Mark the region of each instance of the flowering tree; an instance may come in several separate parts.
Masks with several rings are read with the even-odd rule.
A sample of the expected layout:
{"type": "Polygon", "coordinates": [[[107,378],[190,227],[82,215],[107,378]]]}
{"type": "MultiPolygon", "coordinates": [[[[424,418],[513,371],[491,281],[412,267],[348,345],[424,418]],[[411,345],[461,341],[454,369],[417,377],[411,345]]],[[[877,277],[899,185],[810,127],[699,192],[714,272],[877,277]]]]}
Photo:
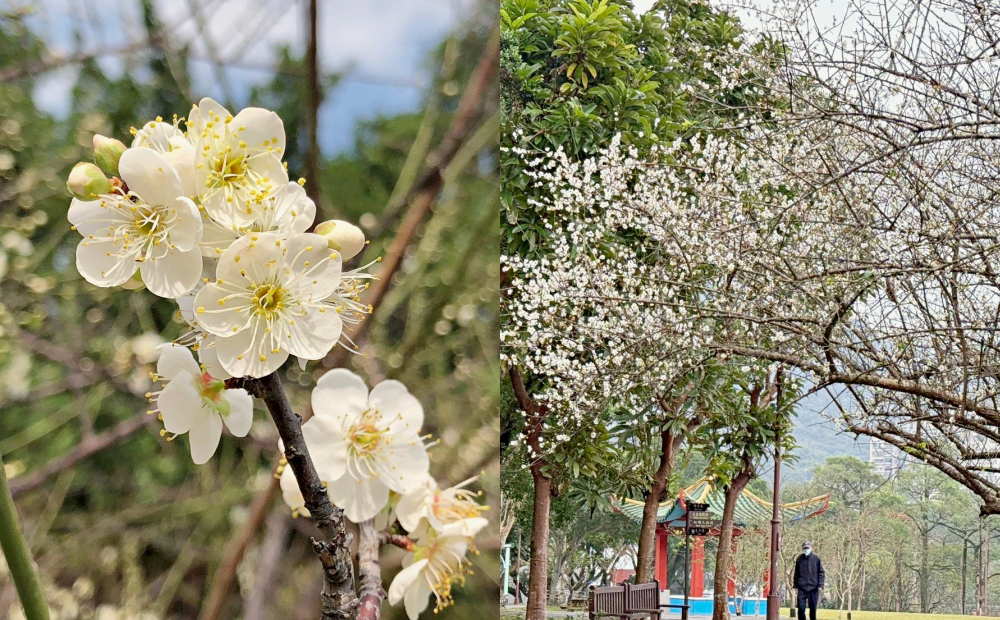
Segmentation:
{"type": "Polygon", "coordinates": [[[359,298],[371,277],[363,267],[344,272],[341,264],[365,247],[364,234],[349,222],[331,221],[312,228],[316,207],[297,183],[290,183],[281,159],[285,146],[284,128],[276,113],[250,107],[234,115],[210,98],[201,100],[184,120],[167,123],[158,118],[135,131],[131,148],[116,140],[95,136],[95,164],[78,164],[66,185],[75,195],[67,216],[82,238],[77,249],[77,269],[92,284],[103,287],[121,286],[178,301],[178,314],[191,329],[175,342],[161,346],[154,380],[163,381],[163,388],[146,394],[169,442],[186,433],[195,464],[210,461],[226,427],[235,437],[248,434],[255,397],[264,402],[282,439],[281,489],[293,513],[310,517],[325,537],[312,543],[324,569],[323,618],[379,618],[384,593],[379,566],[379,547],[395,544],[410,553],[388,591],[390,604],[403,604],[410,619],[418,618],[433,593],[437,610],[449,605],[452,585],[464,579],[473,538],[487,523],[475,495],[460,486],[442,490],[428,474],[428,437],[419,433],[425,416],[421,405],[398,381],[384,381],[370,390],[354,373],[340,369],[324,374],[313,393],[313,417],[303,424],[288,401],[276,371],[293,354],[301,365],[324,357],[346,337],[342,326],[361,321],[369,310],[359,298]],[[356,590],[347,521],[358,524],[360,588],[356,590]]]}
{"type": "MultiPolygon", "coordinates": [[[[610,411],[632,410],[636,423],[646,426],[660,447],[640,471],[642,490],[651,506],[664,493],[674,459],[693,421],[686,397],[669,406],[689,389],[686,377],[693,359],[704,359],[704,351],[673,356],[674,341],[668,332],[643,338],[621,320],[639,309],[623,304],[599,304],[594,297],[549,316],[539,310],[560,294],[560,282],[544,282],[545,273],[559,272],[559,277],[579,278],[604,294],[619,287],[619,278],[643,280],[648,261],[655,256],[641,231],[626,226],[581,226],[580,212],[548,210],[546,204],[563,186],[537,175],[547,166],[547,154],[554,149],[571,161],[602,151],[616,136],[638,155],[665,141],[685,140],[693,126],[713,126],[721,116],[736,116],[764,92],[751,88],[754,63],[732,62],[726,51],[741,46],[739,24],[733,16],[702,1],[663,2],[639,16],[623,4],[612,2],[512,0],[503,4],[501,14],[505,31],[501,94],[507,126],[502,142],[503,204],[507,225],[503,233],[504,361],[509,365],[524,417],[523,429],[537,488],[552,485],[546,478],[558,470],[585,471],[609,456],[596,448],[610,411]],[[561,270],[567,258],[579,261],[573,274],[561,270]]],[[[544,609],[546,492],[535,496],[536,525],[533,542],[533,573],[528,618],[539,619],[544,609]]],[[[655,511],[647,516],[640,542],[640,579],[650,578],[655,511]]],[[[673,296],[691,295],[693,290],[675,286],[673,296]]]]}

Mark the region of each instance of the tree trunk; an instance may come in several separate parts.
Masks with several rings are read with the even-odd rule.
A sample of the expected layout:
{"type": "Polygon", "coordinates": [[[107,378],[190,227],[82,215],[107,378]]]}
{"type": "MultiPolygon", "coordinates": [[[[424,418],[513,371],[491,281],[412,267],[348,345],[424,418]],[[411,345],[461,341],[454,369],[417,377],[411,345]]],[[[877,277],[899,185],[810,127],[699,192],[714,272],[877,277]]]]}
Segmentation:
{"type": "Polygon", "coordinates": [[[929,532],[925,531],[921,533],[921,547],[920,572],[919,577],[920,585],[919,600],[921,613],[928,614],[929,600],[929,581],[930,577],[929,558],[929,532]]]}
{"type": "Polygon", "coordinates": [[[554,563],[550,572],[550,575],[547,595],[549,600],[549,604],[558,605],[562,602],[559,597],[560,591],[560,585],[562,578],[562,574],[564,570],[564,564],[561,558],[557,558],[554,563]]]}
{"type": "Polygon", "coordinates": [[[533,467],[532,472],[534,483],[534,501],[529,569],[528,599],[525,620],[545,620],[547,601],[547,559],[549,528],[549,515],[551,503],[551,480],[540,471],[540,467],[533,467]]]}
{"type": "Polygon", "coordinates": [[[547,600],[547,562],[550,512],[552,495],[552,479],[546,476],[543,470],[546,465],[541,444],[544,421],[548,413],[546,407],[537,405],[530,396],[516,367],[511,366],[509,373],[512,387],[519,405],[527,417],[527,424],[523,432],[533,455],[530,467],[534,486],[532,531],[530,552],[528,597],[525,620],[545,620],[547,600]]]}
{"type": "Polygon", "coordinates": [[[962,615],[966,615],[967,576],[968,538],[963,539],[962,567],[961,584],[961,605],[960,607],[962,615]]]}
{"type": "Polygon", "coordinates": [[[982,615],[986,616],[990,615],[990,541],[993,537],[993,533],[988,525],[986,527],[986,537],[985,548],[983,552],[983,611],[982,615]]]}
{"type": "Polygon", "coordinates": [[[984,576],[986,566],[983,560],[985,549],[985,542],[984,535],[983,520],[980,520],[979,534],[980,542],[976,552],[976,615],[985,615],[985,608],[984,585],[985,581],[984,576]]]}
{"type": "Polygon", "coordinates": [[[656,540],[657,512],[668,483],[674,461],[674,438],[672,432],[665,431],[661,433],[662,445],[659,466],[654,475],[653,484],[646,495],[643,512],[638,547],[638,561],[635,580],[636,584],[647,583],[653,580],[653,567],[655,554],[656,540]]]}
{"type": "Polygon", "coordinates": [[[730,618],[728,607],[728,579],[730,572],[734,523],[734,515],[736,500],[749,482],[751,474],[750,467],[746,466],[732,481],[731,485],[726,489],[725,504],[718,542],[714,581],[714,601],[713,620],[726,620],[730,618]]]}

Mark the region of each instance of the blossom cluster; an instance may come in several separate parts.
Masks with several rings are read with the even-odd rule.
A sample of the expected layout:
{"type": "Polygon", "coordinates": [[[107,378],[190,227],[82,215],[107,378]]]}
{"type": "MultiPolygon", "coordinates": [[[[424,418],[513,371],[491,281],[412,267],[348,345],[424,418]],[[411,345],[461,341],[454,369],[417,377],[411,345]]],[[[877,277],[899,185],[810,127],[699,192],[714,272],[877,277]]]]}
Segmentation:
{"type": "MultiPolygon", "coordinates": [[[[286,145],[283,124],[275,112],[249,107],[234,115],[207,97],[192,107],[187,119],[153,120],[134,130],[131,147],[105,136],[94,136],[95,163],[79,163],[72,171],[66,186],[73,195],[67,218],[82,238],[75,253],[78,272],[96,286],[143,290],[177,302],[177,315],[189,328],[178,340],[160,345],[154,380],[164,387],[145,394],[165,428],[160,433],[169,441],[186,433],[194,463],[206,464],[217,450],[224,428],[237,437],[247,436],[253,423],[253,397],[233,379],[261,378],[278,370],[293,355],[301,365],[324,358],[337,343],[350,342],[343,325],[361,322],[371,310],[359,298],[372,276],[362,267],[345,272],[343,262],[359,254],[367,243],[361,230],[348,222],[330,221],[314,226],[316,207],[299,182],[290,182],[282,156],[286,145]]],[[[429,474],[428,436],[420,436],[424,409],[400,382],[387,380],[370,391],[355,374],[341,368],[322,375],[312,395],[314,416],[301,427],[309,450],[333,503],[355,524],[375,520],[383,531],[396,523],[409,534],[410,555],[388,592],[391,604],[403,603],[410,618],[414,620],[434,593],[438,610],[451,602],[451,587],[467,574],[473,538],[488,522],[480,516],[485,509],[463,485],[442,490],[429,474]]],[[[295,514],[309,515],[292,471],[283,464],[279,471],[283,496],[295,514]]]]}
{"type": "MultiPolygon", "coordinates": [[[[385,380],[369,390],[362,378],[345,369],[334,369],[321,376],[312,394],[313,416],[302,425],[305,441],[332,503],[343,508],[348,519],[358,524],[373,519],[381,528],[397,519],[415,544],[405,559],[404,568],[393,581],[388,592],[391,605],[402,601],[411,620],[427,607],[429,594],[436,596],[436,611],[450,605],[452,585],[463,580],[468,570],[467,552],[471,549],[473,537],[489,523],[481,515],[487,508],[477,502],[478,495],[465,489],[473,480],[443,490],[429,474],[428,437],[419,435],[425,414],[418,400],[399,381],[385,380]]],[[[291,468],[283,466],[279,475],[283,498],[295,515],[310,515],[291,468]]]]}
{"type": "MultiPolygon", "coordinates": [[[[1000,266],[1000,255],[980,245],[1000,221],[993,185],[976,181],[975,171],[996,152],[992,145],[948,140],[900,158],[882,155],[849,128],[819,119],[808,124],[777,119],[773,127],[744,128],[739,135],[694,134],[640,154],[616,140],[589,159],[573,160],[558,150],[546,154],[520,153],[542,197],[532,203],[548,232],[544,254],[502,256],[509,285],[501,340],[505,359],[544,379],[535,396],[552,410],[542,447],[546,453],[590,429],[595,414],[611,401],[639,411],[650,404],[636,401],[636,392],[667,390],[682,373],[707,359],[744,356],[789,364],[819,383],[864,377],[854,394],[866,405],[848,416],[851,428],[905,434],[914,393],[931,389],[943,399],[969,398],[970,407],[990,408],[1000,388],[992,372],[996,358],[985,349],[971,350],[954,331],[979,342],[995,340],[996,286],[990,275],[1000,266]]],[[[940,443],[969,442],[965,428],[979,423],[953,409],[940,414],[940,443]]],[[[974,447],[986,453],[993,442],[978,437],[974,447]]]]}

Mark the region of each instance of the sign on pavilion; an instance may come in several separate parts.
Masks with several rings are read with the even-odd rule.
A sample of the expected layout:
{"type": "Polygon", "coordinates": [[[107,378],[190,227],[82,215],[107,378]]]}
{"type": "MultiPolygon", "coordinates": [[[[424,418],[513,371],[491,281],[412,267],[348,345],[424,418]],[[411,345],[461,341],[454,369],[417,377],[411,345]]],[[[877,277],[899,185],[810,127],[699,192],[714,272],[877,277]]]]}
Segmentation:
{"type": "MultiPolygon", "coordinates": [[[[664,592],[668,589],[668,561],[669,539],[670,534],[684,535],[686,526],[693,540],[691,550],[690,594],[693,614],[712,614],[712,599],[704,597],[705,576],[704,559],[705,536],[718,536],[725,502],[724,490],[715,487],[706,477],[679,491],[678,498],[659,504],[657,515],[657,542],[655,552],[655,576],[664,592]]],[[[769,529],[774,505],[745,489],[737,499],[734,514],[734,538],[746,531],[769,529]]],[[[830,494],[801,501],[781,504],[780,509],[783,524],[791,523],[823,513],[829,506],[830,494]]],[[[612,498],[614,508],[637,523],[642,522],[643,502],[637,500],[612,498]]],[[[735,582],[731,577],[728,582],[728,594],[731,600],[735,593],[735,582]]]]}

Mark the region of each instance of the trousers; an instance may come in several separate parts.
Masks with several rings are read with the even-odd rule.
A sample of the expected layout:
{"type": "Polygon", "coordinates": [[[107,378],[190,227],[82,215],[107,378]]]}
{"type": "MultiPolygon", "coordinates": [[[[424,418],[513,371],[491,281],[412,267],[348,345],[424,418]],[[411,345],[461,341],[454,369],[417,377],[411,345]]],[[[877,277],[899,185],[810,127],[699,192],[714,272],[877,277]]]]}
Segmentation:
{"type": "Polygon", "coordinates": [[[809,620],[816,620],[817,616],[816,614],[819,590],[806,591],[799,589],[797,596],[798,620],[806,620],[806,605],[809,609],[809,620]]]}

